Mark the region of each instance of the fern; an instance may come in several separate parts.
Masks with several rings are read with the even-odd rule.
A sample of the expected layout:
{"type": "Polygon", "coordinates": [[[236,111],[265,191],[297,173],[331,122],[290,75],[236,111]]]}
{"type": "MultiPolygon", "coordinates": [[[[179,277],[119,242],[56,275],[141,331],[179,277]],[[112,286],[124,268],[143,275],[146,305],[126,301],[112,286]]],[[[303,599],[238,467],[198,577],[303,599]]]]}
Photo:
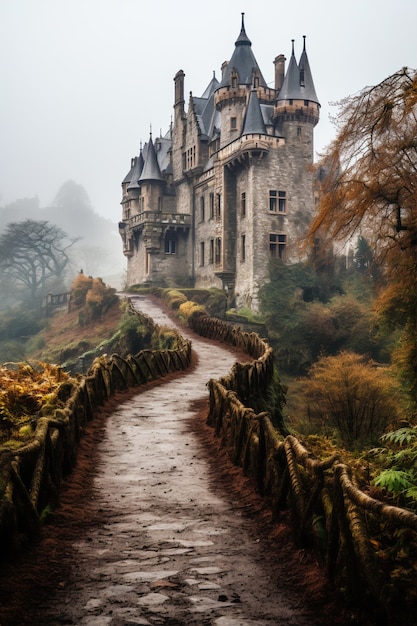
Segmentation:
{"type": "Polygon", "coordinates": [[[392,493],[395,495],[406,494],[407,491],[411,493],[417,492],[416,479],[415,473],[411,470],[401,470],[390,468],[382,471],[374,480],[374,485],[392,493]]]}
{"type": "Polygon", "coordinates": [[[387,443],[392,443],[401,446],[405,444],[410,444],[413,440],[417,439],[417,429],[412,427],[404,427],[391,432],[387,433],[380,438],[387,443]]]}

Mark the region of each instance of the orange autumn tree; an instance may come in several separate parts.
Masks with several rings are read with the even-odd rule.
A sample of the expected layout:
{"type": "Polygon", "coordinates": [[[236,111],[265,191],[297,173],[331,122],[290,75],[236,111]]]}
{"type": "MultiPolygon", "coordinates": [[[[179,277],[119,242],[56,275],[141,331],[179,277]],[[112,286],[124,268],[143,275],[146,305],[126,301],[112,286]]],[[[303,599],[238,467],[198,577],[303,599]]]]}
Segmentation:
{"type": "Polygon", "coordinates": [[[378,305],[379,313],[393,326],[402,330],[401,343],[403,370],[407,375],[408,386],[415,400],[417,393],[417,132],[417,71],[405,67],[375,86],[366,88],[356,95],[348,97],[340,102],[336,121],[337,135],[326,151],[319,166],[320,196],[317,214],[309,230],[309,240],[318,255],[326,246],[326,242],[345,244],[360,236],[365,237],[371,249],[374,261],[381,270],[382,276],[378,305]]]}

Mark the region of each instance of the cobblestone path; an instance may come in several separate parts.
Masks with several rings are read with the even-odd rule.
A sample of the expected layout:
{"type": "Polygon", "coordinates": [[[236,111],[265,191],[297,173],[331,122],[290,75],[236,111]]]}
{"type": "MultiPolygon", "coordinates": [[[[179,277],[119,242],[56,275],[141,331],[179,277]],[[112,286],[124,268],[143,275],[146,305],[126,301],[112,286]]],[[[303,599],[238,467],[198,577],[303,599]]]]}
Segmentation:
{"type": "MultiPolygon", "coordinates": [[[[314,614],[308,599],[292,590],[286,579],[285,564],[271,558],[268,546],[260,539],[238,500],[214,487],[208,462],[201,450],[201,443],[189,427],[195,403],[207,396],[206,381],[228,373],[237,356],[221,345],[206,342],[192,335],[193,347],[198,356],[198,364],[192,371],[139,393],[116,407],[107,418],[103,435],[99,444],[92,496],[80,506],[92,511],[89,524],[80,524],[77,535],[61,548],[70,560],[69,577],[56,580],[56,588],[45,604],[32,613],[28,602],[28,623],[43,625],[111,626],[138,625],[253,626],[279,625],[302,626],[326,623],[322,615],[314,614]]],[[[158,324],[173,326],[173,322],[152,302],[138,297],[133,299],[135,306],[153,318],[158,324]]]]}

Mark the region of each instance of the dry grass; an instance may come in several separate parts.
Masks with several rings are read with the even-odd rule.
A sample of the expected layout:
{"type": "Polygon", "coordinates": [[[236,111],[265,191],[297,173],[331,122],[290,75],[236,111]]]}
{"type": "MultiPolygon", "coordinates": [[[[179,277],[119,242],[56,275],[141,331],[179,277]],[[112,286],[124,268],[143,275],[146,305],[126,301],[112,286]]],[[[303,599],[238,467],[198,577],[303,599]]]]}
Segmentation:
{"type": "Polygon", "coordinates": [[[30,358],[50,362],[59,362],[64,353],[67,359],[70,352],[77,354],[93,349],[103,341],[110,338],[116,331],[122,315],[119,303],[115,303],[102,318],[92,320],[81,327],[79,321],[80,308],[75,308],[70,312],[63,311],[55,314],[49,321],[47,328],[36,335],[33,342],[38,347],[30,351],[30,358]]]}

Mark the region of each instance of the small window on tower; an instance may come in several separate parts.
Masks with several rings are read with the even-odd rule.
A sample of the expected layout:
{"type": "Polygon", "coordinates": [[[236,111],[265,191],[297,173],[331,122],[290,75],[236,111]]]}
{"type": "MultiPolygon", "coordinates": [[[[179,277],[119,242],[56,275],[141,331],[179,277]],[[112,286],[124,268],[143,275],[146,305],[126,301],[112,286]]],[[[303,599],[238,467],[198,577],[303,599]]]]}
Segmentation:
{"type": "Polygon", "coordinates": [[[231,130],[236,130],[237,128],[237,118],[235,117],[231,117],[231,130]]]}
{"type": "Polygon", "coordinates": [[[241,197],[241,216],[243,219],[246,215],[246,193],[244,192],[242,192],[241,197]]]}

